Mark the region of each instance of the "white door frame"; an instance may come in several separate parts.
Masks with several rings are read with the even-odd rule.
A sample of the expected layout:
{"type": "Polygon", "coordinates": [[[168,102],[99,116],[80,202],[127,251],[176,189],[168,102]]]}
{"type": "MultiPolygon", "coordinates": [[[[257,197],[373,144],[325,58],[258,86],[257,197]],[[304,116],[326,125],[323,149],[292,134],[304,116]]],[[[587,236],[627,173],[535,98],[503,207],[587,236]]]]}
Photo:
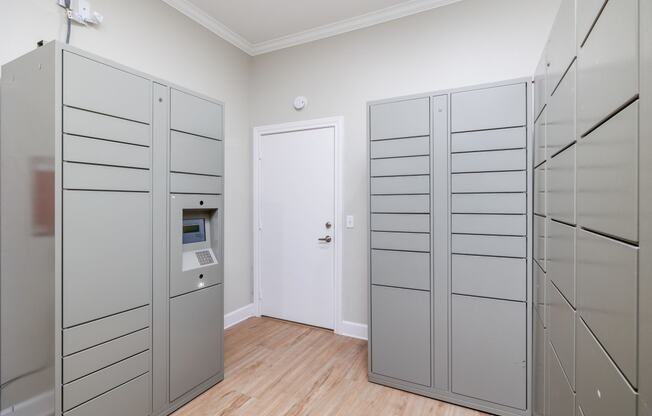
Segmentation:
{"type": "Polygon", "coordinates": [[[260,140],[266,135],[317,129],[333,127],[334,131],[334,157],[335,161],[334,172],[334,186],[335,208],[333,234],[334,255],[333,312],[334,332],[340,335],[342,328],[341,297],[342,275],[342,243],[343,232],[341,171],[343,124],[343,116],[334,117],[254,127],[253,132],[253,248],[253,292],[254,315],[261,316],[261,269],[260,265],[261,247],[259,216],[261,207],[260,194],[260,140]]]}

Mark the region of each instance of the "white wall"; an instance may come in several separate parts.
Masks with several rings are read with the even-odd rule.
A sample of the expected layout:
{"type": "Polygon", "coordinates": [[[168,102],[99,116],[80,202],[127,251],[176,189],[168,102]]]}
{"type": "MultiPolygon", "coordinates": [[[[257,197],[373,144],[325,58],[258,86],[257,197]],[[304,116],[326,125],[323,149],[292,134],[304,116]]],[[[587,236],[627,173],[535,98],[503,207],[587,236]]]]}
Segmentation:
{"type": "MultiPolygon", "coordinates": [[[[251,169],[251,157],[249,92],[252,58],[171,8],[160,0],[92,0],[92,6],[105,16],[105,22],[97,28],[74,26],[70,44],[226,102],[226,203],[225,232],[226,236],[225,253],[225,311],[230,312],[251,302],[251,169]]],[[[65,26],[63,11],[54,0],[0,0],[0,65],[34,49],[38,40],[64,40],[65,26]]]]}
{"type": "Polygon", "coordinates": [[[367,323],[367,226],[368,218],[366,101],[396,96],[472,85],[532,75],[541,53],[560,0],[465,0],[448,6],[369,28],[300,46],[255,57],[253,61],[251,96],[252,121],[254,126],[339,115],[345,118],[343,173],[343,213],[356,215],[356,228],[344,232],[343,283],[343,320],[361,323],[367,323]],[[309,101],[308,107],[300,113],[292,110],[292,99],[297,95],[306,95],[309,101]]]}

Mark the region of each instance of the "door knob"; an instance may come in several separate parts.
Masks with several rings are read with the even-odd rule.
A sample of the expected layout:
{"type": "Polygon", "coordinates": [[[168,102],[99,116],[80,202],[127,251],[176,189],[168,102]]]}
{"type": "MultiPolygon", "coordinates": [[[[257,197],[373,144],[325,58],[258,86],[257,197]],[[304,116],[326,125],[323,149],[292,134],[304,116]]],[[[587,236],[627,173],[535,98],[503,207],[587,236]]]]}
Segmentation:
{"type": "Polygon", "coordinates": [[[317,239],[321,242],[323,242],[330,243],[332,241],[332,237],[328,235],[325,237],[317,239]]]}

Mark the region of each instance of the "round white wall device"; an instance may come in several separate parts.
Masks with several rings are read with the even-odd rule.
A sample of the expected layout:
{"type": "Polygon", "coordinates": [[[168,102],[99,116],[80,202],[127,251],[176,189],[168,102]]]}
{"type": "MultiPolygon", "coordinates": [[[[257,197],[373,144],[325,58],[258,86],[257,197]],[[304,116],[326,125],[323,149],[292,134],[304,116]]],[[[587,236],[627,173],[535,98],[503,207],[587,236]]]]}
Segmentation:
{"type": "Polygon", "coordinates": [[[298,111],[304,109],[307,104],[307,98],[303,96],[299,96],[295,98],[294,103],[294,108],[298,111]]]}

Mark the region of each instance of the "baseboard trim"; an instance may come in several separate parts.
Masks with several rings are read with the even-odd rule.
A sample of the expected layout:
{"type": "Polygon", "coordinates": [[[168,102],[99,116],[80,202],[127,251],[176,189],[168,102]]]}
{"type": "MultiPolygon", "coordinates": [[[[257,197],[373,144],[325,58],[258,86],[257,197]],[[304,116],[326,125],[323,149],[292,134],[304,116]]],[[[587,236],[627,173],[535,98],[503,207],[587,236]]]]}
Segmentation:
{"type": "Polygon", "coordinates": [[[251,303],[224,315],[224,328],[226,329],[239,323],[251,317],[255,316],[254,309],[254,305],[255,304],[251,303]]]}
{"type": "Polygon", "coordinates": [[[349,321],[342,321],[339,327],[338,334],[345,336],[364,340],[368,340],[368,325],[349,321]]]}

